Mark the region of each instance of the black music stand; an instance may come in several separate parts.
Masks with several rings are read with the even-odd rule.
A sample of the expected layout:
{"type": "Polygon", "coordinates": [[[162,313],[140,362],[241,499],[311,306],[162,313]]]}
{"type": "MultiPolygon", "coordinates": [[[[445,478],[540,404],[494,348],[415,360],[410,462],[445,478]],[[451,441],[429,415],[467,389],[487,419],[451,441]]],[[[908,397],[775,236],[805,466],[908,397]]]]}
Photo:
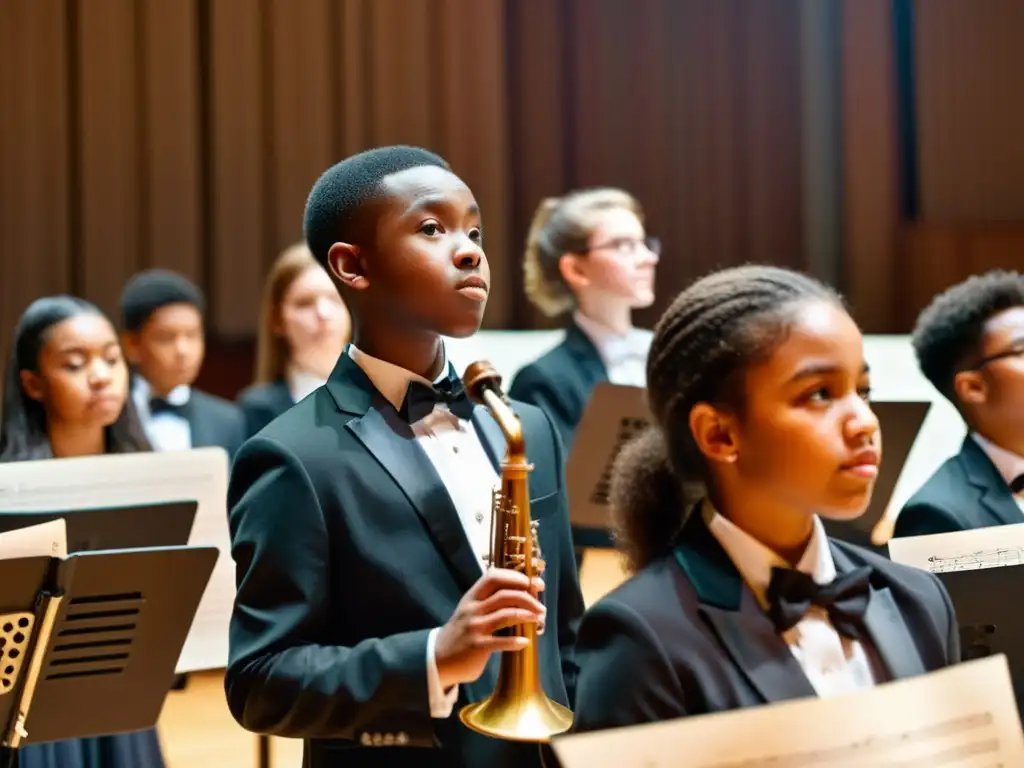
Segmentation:
{"type": "Polygon", "coordinates": [[[38,743],[135,731],[152,727],[157,721],[187,635],[219,554],[215,547],[166,547],[150,549],[84,552],[57,559],[46,556],[0,560],[0,631],[4,640],[0,655],[0,742],[7,751],[38,743]]]}
{"type": "Polygon", "coordinates": [[[76,552],[187,545],[198,506],[196,500],[185,500],[112,507],[79,509],[63,511],[0,511],[0,532],[15,530],[63,518],[66,524],[68,553],[76,552]]]}
{"type": "Polygon", "coordinates": [[[609,515],[609,490],[614,461],[625,444],[648,424],[651,419],[646,401],[646,389],[601,382],[594,389],[573,438],[573,446],[566,465],[567,486],[574,543],[578,559],[582,548],[612,548],[609,515]]]}
{"type": "Polygon", "coordinates": [[[888,558],[888,546],[873,544],[871,538],[872,531],[883,517],[890,502],[897,482],[926,417],[933,405],[927,401],[894,401],[890,402],[872,402],[871,407],[879,421],[882,438],[882,460],[869,508],[860,516],[850,521],[839,521],[822,518],[823,525],[829,536],[870,549],[883,556],[888,558]]]}

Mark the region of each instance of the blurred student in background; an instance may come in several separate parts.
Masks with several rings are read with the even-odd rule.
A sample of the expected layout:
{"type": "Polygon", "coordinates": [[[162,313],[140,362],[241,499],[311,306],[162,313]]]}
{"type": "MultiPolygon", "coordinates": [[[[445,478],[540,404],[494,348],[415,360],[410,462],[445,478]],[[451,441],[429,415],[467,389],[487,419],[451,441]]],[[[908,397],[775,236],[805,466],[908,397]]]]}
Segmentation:
{"type": "MultiPolygon", "coordinates": [[[[0,422],[0,462],[90,456],[151,450],[130,398],[128,369],[113,325],[95,306],[83,300],[65,295],[40,298],[29,305],[17,324],[4,381],[3,413],[0,422]]],[[[155,728],[133,733],[60,741],[20,748],[18,757],[21,768],[162,768],[164,762],[155,728]]]]}
{"type": "Polygon", "coordinates": [[[156,451],[171,451],[214,446],[223,447],[232,457],[246,437],[241,410],[231,402],[197,390],[192,386],[199,373],[205,354],[205,337],[203,324],[204,298],[199,288],[182,276],[165,270],[148,270],[135,275],[125,285],[121,296],[122,342],[127,358],[133,369],[132,396],[148,438],[156,451]]]}
{"type": "Polygon", "coordinates": [[[281,253],[272,267],[265,283],[259,330],[255,383],[239,395],[238,402],[245,417],[247,436],[252,435],[326,382],[351,335],[351,319],[344,303],[327,273],[315,260],[305,243],[297,243],[281,253]]]}
{"type": "Polygon", "coordinates": [[[564,342],[516,374],[510,388],[510,397],[542,407],[553,421],[567,450],[595,385],[602,381],[644,387],[647,354],[651,341],[651,332],[633,327],[632,310],[650,306],[654,300],[654,272],[661,250],[659,241],[646,235],[642,208],[635,198],[620,189],[598,188],[572,192],[562,197],[543,200],[536,213],[530,230],[524,259],[525,285],[529,300],[549,318],[571,313],[564,342]]]}

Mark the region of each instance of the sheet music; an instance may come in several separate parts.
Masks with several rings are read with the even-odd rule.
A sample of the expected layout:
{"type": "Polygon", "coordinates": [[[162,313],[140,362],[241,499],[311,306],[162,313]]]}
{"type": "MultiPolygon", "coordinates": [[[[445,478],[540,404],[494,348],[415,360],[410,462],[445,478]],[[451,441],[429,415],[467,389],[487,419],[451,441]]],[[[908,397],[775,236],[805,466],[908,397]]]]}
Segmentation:
{"type": "Polygon", "coordinates": [[[177,666],[178,673],[226,667],[228,624],[235,590],[226,507],[228,464],[227,452],[220,448],[203,448],[180,452],[153,452],[0,464],[0,511],[49,511],[175,501],[195,500],[199,503],[188,544],[217,547],[220,553],[210,581],[202,598],[177,666]]]}
{"type": "Polygon", "coordinates": [[[0,560],[45,556],[62,558],[67,556],[67,537],[65,519],[59,519],[0,533],[0,560]]]}
{"type": "Polygon", "coordinates": [[[957,665],[934,673],[832,698],[813,698],[634,727],[555,738],[551,744],[564,768],[597,768],[601,766],[636,766],[640,768],[929,768],[1012,768],[1024,765],[1024,740],[1005,657],[1000,655],[957,665]]]}
{"type": "Polygon", "coordinates": [[[1024,564],[1024,523],[948,533],[892,539],[888,544],[890,558],[894,561],[936,573],[981,569],[1024,564]]]}

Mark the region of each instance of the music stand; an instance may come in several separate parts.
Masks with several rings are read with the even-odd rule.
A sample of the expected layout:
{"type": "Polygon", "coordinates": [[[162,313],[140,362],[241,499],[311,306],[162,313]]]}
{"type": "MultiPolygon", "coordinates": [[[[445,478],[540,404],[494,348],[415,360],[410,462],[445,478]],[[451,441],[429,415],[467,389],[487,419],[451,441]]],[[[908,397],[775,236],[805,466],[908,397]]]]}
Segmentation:
{"type": "Polygon", "coordinates": [[[76,553],[65,558],[35,557],[0,560],[0,630],[5,641],[0,654],[0,733],[3,747],[15,750],[25,745],[135,731],[152,727],[157,721],[193,618],[218,556],[216,547],[164,547],[160,548],[76,553]]]}
{"type": "Polygon", "coordinates": [[[611,477],[615,460],[622,448],[649,423],[651,418],[646,401],[646,389],[601,382],[595,386],[573,438],[573,446],[566,465],[567,486],[574,543],[577,548],[612,548],[609,515],[609,496],[611,477]]]}
{"type": "Polygon", "coordinates": [[[92,508],[63,511],[0,511],[0,533],[64,518],[66,524],[68,553],[77,552],[183,545],[187,545],[198,507],[198,501],[188,500],[99,508],[92,508]]]}
{"type": "Polygon", "coordinates": [[[893,401],[889,402],[872,402],[871,407],[879,421],[882,438],[882,460],[869,508],[860,516],[850,521],[839,521],[821,518],[828,536],[870,549],[888,558],[888,547],[873,544],[871,538],[872,531],[883,517],[891,501],[897,482],[932,404],[926,401],[893,401]]]}

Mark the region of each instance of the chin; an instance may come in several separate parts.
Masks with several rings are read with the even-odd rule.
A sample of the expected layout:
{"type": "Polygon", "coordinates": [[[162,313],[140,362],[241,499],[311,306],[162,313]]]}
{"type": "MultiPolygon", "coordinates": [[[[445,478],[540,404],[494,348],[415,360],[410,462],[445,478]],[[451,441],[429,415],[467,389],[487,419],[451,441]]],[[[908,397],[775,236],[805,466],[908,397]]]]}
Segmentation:
{"type": "Polygon", "coordinates": [[[873,494],[869,490],[857,496],[841,500],[834,500],[830,503],[821,506],[819,514],[826,519],[838,521],[847,521],[854,520],[860,517],[867,511],[873,494]]]}
{"type": "Polygon", "coordinates": [[[440,328],[437,332],[443,336],[459,339],[472,336],[478,332],[482,324],[483,316],[482,311],[478,316],[455,318],[439,324],[440,328]]]}

